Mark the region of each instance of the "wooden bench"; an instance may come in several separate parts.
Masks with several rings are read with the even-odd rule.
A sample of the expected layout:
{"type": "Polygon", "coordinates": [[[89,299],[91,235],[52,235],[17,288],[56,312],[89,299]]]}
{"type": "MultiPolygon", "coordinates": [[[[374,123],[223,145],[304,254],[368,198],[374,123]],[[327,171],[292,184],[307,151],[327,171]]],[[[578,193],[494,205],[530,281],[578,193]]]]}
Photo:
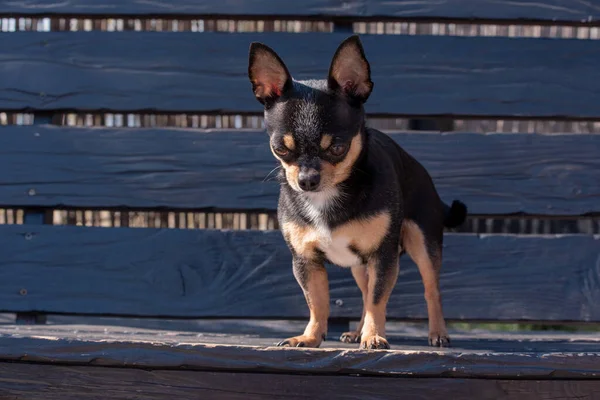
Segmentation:
{"type": "Polygon", "coordinates": [[[0,312],[9,313],[0,326],[0,399],[247,399],[307,397],[345,399],[424,398],[429,399],[600,398],[600,240],[597,217],[600,210],[600,135],[549,130],[507,133],[455,132],[454,121],[491,120],[586,123],[594,130],[600,119],[599,45],[600,1],[344,1],[194,1],[82,0],[75,2],[0,0],[2,27],[0,46],[0,109],[9,124],[0,128],[0,207],[24,213],[21,223],[0,225],[0,312]],[[361,295],[348,270],[330,267],[332,312],[329,336],[320,350],[273,348],[276,342],[302,330],[309,312],[291,269],[291,257],[272,219],[279,187],[268,175],[276,165],[260,125],[261,108],[253,97],[246,73],[249,42],[259,40],[277,49],[297,79],[324,76],[336,46],[352,32],[371,31],[361,37],[371,65],[375,89],[366,107],[372,121],[399,118],[406,128],[388,133],[428,168],[443,199],[461,198],[480,221],[513,217],[503,233],[447,232],[441,282],[444,310],[448,321],[586,326],[585,331],[474,331],[451,327],[452,349],[426,347],[426,309],[418,269],[406,256],[401,259],[401,274],[388,309],[391,351],[361,351],[336,339],[361,316],[361,295]],[[484,36],[524,24],[554,29],[556,24],[589,35],[584,39],[484,36]],[[126,228],[129,212],[156,212],[159,228],[126,228]],[[111,227],[89,226],[102,224],[58,217],[83,212],[112,214],[111,227]],[[560,221],[587,218],[592,227],[584,233],[561,233],[560,221]],[[521,234],[518,228],[537,220],[548,222],[545,234],[521,234]],[[238,222],[229,227],[214,212],[233,213],[238,222]],[[261,229],[218,229],[255,227],[258,212],[269,217],[261,229]],[[13,113],[26,113],[17,122],[32,120],[32,126],[10,124],[13,113]],[[188,127],[156,126],[156,120],[176,121],[188,127]],[[192,226],[209,229],[187,229],[200,212],[210,216],[192,226]],[[471,33],[481,24],[498,26],[479,35],[471,33]],[[299,27],[323,32],[272,32],[299,27]],[[263,28],[271,32],[244,32],[263,28]]]}

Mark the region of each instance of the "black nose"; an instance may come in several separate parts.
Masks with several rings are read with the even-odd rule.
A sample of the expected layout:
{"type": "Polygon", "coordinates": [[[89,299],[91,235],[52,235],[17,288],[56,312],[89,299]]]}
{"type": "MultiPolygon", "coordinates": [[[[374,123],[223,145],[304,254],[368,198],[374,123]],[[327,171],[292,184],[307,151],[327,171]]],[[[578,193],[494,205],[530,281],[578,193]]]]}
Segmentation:
{"type": "Polygon", "coordinates": [[[313,191],[317,189],[319,185],[320,181],[320,173],[314,169],[310,169],[305,171],[300,171],[298,178],[298,183],[301,189],[305,191],[313,191]]]}

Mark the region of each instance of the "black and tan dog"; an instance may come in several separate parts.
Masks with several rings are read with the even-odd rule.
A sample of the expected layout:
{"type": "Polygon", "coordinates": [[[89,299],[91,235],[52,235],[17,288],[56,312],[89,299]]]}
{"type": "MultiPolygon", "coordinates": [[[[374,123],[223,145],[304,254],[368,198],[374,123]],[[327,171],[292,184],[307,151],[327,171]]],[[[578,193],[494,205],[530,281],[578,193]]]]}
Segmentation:
{"type": "Polygon", "coordinates": [[[451,207],[442,202],[427,171],[388,136],[381,132],[365,126],[365,113],[363,107],[373,88],[369,65],[358,36],[352,36],[341,43],[334,56],[326,80],[294,81],[282,60],[272,49],[261,43],[251,43],[248,72],[255,96],[264,106],[265,125],[270,138],[271,150],[282,166],[278,217],[284,236],[293,256],[293,272],[305,295],[310,312],[310,321],[302,335],[284,340],[278,345],[300,347],[318,347],[325,338],[330,308],[328,277],[324,266],[326,262],[350,268],[362,293],[363,313],[357,331],[343,334],[341,340],[347,342],[360,342],[360,348],[375,349],[390,348],[385,336],[386,305],[398,276],[400,255],[405,251],[416,262],[422,277],[429,319],[429,343],[434,346],[448,346],[449,340],[442,311],[438,280],[442,259],[443,228],[459,226],[466,217],[466,205],[454,200],[451,207]]]}

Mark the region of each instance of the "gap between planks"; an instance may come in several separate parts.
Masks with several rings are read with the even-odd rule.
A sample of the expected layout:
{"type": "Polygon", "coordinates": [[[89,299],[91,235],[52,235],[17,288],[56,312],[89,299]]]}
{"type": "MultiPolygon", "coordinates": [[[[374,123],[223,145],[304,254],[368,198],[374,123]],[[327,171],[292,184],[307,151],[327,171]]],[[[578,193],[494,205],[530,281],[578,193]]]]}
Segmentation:
{"type": "MultiPolygon", "coordinates": [[[[109,32],[122,31],[185,32],[225,32],[234,33],[257,32],[334,32],[336,23],[331,20],[281,19],[257,19],[169,18],[70,17],[42,17],[28,17],[4,17],[0,19],[0,31],[5,33],[27,31],[47,32],[56,31],[105,31],[109,32]]],[[[540,38],[569,38],[587,40],[600,40],[600,27],[587,24],[560,24],[513,21],[498,22],[482,20],[476,22],[468,21],[412,21],[408,19],[399,21],[351,21],[351,32],[363,34],[424,35],[473,37],[478,36],[493,37],[540,38]]]]}
{"type": "MultiPolygon", "coordinates": [[[[170,113],[166,114],[105,112],[57,112],[52,118],[54,124],[59,126],[80,127],[112,127],[116,128],[165,127],[204,129],[264,129],[264,121],[262,115],[225,114],[221,115],[211,114],[170,113]]],[[[500,118],[442,118],[421,116],[409,117],[396,117],[368,116],[367,125],[373,128],[386,131],[394,131],[421,132],[412,128],[412,120],[427,120],[432,126],[437,127],[436,131],[449,132],[492,133],[548,133],[567,134],[571,133],[590,134],[600,133],[600,121],[559,120],[545,119],[540,120],[500,118]]],[[[35,117],[34,113],[0,112],[0,125],[33,125],[35,117]]]]}

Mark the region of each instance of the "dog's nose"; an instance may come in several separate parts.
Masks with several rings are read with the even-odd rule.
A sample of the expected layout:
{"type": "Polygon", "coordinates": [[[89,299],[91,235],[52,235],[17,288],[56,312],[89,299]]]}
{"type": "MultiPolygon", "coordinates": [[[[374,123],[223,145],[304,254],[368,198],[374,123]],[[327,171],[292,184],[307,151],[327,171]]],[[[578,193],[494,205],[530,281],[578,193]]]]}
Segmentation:
{"type": "Polygon", "coordinates": [[[311,169],[300,171],[298,178],[298,183],[301,189],[305,191],[313,191],[317,189],[319,185],[320,181],[320,173],[314,169],[311,169]]]}

